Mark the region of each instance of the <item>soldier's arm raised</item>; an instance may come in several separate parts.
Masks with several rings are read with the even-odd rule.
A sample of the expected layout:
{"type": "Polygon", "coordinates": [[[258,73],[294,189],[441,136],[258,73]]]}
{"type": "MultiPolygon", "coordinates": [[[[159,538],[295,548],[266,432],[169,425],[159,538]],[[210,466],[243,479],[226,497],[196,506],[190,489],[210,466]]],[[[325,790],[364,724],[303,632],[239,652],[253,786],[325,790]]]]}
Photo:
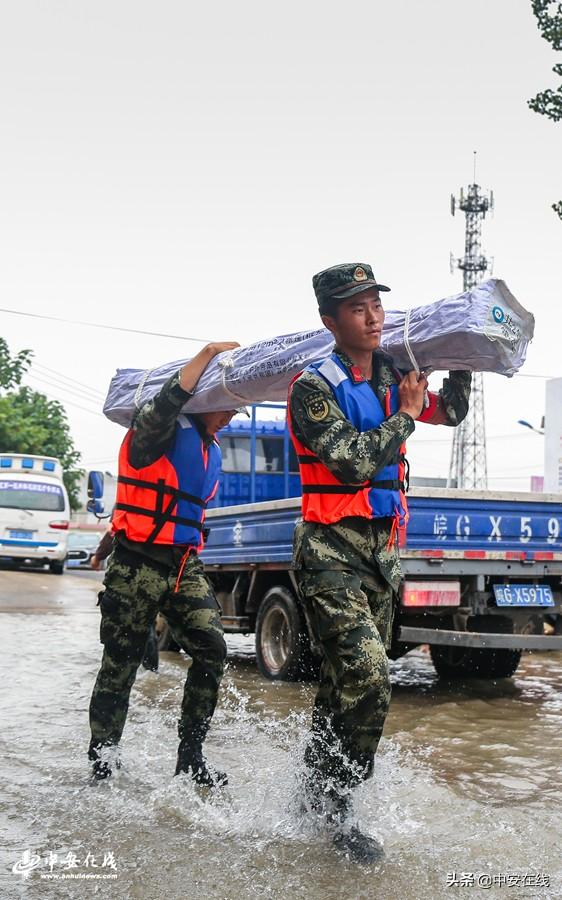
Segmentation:
{"type": "Polygon", "coordinates": [[[136,468],[141,468],[151,464],[161,457],[169,447],[174,437],[176,421],[183,407],[191,397],[200,377],[213,358],[222,352],[234,349],[240,345],[235,342],[215,342],[207,345],[191,360],[187,363],[165,383],[158,394],[141,408],[133,424],[133,433],[129,448],[129,463],[136,468]]]}
{"type": "Polygon", "coordinates": [[[372,478],[383,468],[395,459],[401,445],[415,429],[414,417],[403,411],[389,417],[377,428],[360,433],[345,417],[336,402],[330,389],[321,377],[306,373],[293,384],[289,398],[292,424],[296,436],[343,483],[358,484],[372,478]]]}

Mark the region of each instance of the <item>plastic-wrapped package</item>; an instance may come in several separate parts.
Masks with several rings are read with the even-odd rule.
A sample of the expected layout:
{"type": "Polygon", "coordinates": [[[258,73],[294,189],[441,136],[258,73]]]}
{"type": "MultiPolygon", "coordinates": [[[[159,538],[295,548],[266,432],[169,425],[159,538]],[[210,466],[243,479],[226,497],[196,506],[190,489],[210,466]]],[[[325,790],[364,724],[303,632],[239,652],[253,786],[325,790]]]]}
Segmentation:
{"type": "MultiPolygon", "coordinates": [[[[381,346],[392,355],[397,368],[406,371],[416,368],[431,370],[469,369],[475,371],[487,371],[510,376],[517,372],[524,362],[528,344],[533,336],[535,318],[518,303],[502,280],[490,279],[470,291],[406,311],[387,311],[381,346]]],[[[330,332],[323,328],[318,330],[295,333],[258,342],[215,358],[202,375],[189,405],[190,412],[231,409],[248,403],[284,401],[290,381],[309,364],[327,356],[333,350],[333,339],[330,332]]],[[[119,369],[111,381],[103,412],[111,420],[128,428],[135,413],[144,403],[158,392],[165,381],[188,360],[182,359],[150,369],[119,369]]]]}
{"type": "Polygon", "coordinates": [[[404,312],[387,312],[382,339],[383,348],[392,356],[397,367],[406,370],[418,367],[427,371],[438,369],[443,370],[466,369],[492,372],[509,376],[515,374],[524,363],[528,345],[534,334],[534,318],[516,299],[502,280],[489,279],[470,291],[404,312]]]}

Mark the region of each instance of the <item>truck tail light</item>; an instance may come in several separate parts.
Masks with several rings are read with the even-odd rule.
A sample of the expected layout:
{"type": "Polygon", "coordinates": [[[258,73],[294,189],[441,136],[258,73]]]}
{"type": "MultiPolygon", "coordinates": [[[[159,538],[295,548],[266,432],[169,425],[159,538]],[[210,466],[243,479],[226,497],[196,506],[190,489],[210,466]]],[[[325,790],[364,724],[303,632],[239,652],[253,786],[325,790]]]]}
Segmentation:
{"type": "Polygon", "coordinates": [[[49,522],[49,528],[54,529],[64,530],[68,530],[69,526],[69,520],[56,520],[49,522]]]}
{"type": "Polygon", "coordinates": [[[403,589],[402,600],[402,605],[409,607],[438,606],[460,606],[460,581],[406,581],[403,589]]]}

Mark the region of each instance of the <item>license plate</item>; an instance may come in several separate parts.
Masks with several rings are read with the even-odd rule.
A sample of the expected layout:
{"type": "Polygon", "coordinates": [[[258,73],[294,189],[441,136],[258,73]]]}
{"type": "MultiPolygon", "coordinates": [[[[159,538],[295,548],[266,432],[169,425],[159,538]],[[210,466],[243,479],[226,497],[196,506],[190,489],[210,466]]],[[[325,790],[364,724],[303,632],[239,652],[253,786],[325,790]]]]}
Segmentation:
{"type": "Polygon", "coordinates": [[[500,585],[494,585],[494,592],[496,601],[498,606],[529,606],[546,607],[555,606],[551,588],[549,585],[535,584],[502,584],[500,585]]]}
{"type": "Polygon", "coordinates": [[[9,530],[9,537],[12,539],[31,540],[33,536],[33,532],[28,530],[9,530]]]}

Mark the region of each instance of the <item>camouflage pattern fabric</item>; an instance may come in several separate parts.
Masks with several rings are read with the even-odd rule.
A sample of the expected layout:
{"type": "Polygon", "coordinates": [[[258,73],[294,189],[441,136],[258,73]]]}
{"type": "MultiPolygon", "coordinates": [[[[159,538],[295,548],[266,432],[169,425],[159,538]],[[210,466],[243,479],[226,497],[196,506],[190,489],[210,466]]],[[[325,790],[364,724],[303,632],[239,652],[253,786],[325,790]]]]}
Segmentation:
{"type": "MultiPolygon", "coordinates": [[[[375,754],[389,706],[391,694],[387,653],[391,640],[392,624],[401,572],[397,540],[391,541],[392,518],[347,517],[332,525],[300,521],[295,528],[293,565],[312,640],[320,647],[323,656],[320,684],[313,711],[311,736],[304,756],[319,797],[329,790],[330,783],[347,790],[372,774],[375,754]]],[[[406,413],[393,414],[377,428],[361,433],[343,415],[327,382],[315,372],[305,371],[293,384],[289,399],[293,431],[296,437],[342,482],[357,484],[373,478],[381,468],[397,460],[400,447],[415,429],[414,420],[406,413]]],[[[472,379],[469,372],[452,372],[436,398],[436,421],[455,426],[466,416],[472,379]]],[[[370,384],[384,409],[386,390],[402,378],[387,354],[380,350],[373,353],[373,374],[370,384]]],[[[337,349],[340,360],[349,368],[353,362],[337,349]]]]}
{"type": "MultiPolygon", "coordinates": [[[[146,467],[156,461],[169,449],[174,440],[177,417],[192,394],[182,389],[180,385],[180,370],[177,371],[163,386],[157,395],[142,406],[132,423],[133,435],[129,450],[129,463],[136,468],[146,467]]],[[[208,444],[213,438],[208,437],[208,444]]]]}
{"type": "Polygon", "coordinates": [[[299,571],[295,574],[313,641],[321,647],[323,654],[319,687],[314,706],[312,736],[305,755],[308,765],[325,778],[332,777],[339,785],[352,786],[370,775],[373,768],[373,760],[383,729],[390,702],[391,691],[387,653],[391,640],[395,593],[389,585],[378,590],[370,588],[353,570],[299,571]]]}
{"type": "Polygon", "coordinates": [[[90,721],[93,743],[104,745],[117,744],[121,738],[127,715],[130,693],[143,654],[148,633],[158,611],[164,614],[173,632],[174,638],[193,660],[186,679],[178,730],[180,738],[195,734],[198,740],[204,739],[214,711],[226,656],[226,650],[218,603],[198,557],[193,553],[189,556],[175,592],[183,554],[180,548],[171,548],[175,555],[173,565],[167,566],[117,544],[109,562],[104,581],[105,589],[99,596],[101,615],[100,639],[104,647],[102,662],[90,702],[90,721]]]}
{"type": "MultiPolygon", "coordinates": [[[[414,420],[407,413],[398,413],[385,420],[379,428],[359,433],[341,411],[327,382],[315,372],[305,371],[292,385],[289,402],[294,433],[342,482],[356,484],[372,478],[378,471],[397,459],[400,446],[415,430],[414,420]]],[[[330,526],[302,523],[295,531],[295,568],[356,568],[357,564],[370,570],[378,569],[375,579],[380,581],[380,574],[396,590],[401,576],[397,545],[388,546],[392,519],[369,520],[352,517],[330,526]]],[[[469,372],[451,372],[438,395],[440,409],[447,424],[456,425],[467,415],[471,378],[469,372]]],[[[380,349],[373,354],[373,374],[370,384],[384,408],[387,387],[398,383],[401,376],[394,368],[390,357],[380,349]]],[[[340,359],[348,368],[353,364],[347,356],[336,350],[340,359]]]]}

